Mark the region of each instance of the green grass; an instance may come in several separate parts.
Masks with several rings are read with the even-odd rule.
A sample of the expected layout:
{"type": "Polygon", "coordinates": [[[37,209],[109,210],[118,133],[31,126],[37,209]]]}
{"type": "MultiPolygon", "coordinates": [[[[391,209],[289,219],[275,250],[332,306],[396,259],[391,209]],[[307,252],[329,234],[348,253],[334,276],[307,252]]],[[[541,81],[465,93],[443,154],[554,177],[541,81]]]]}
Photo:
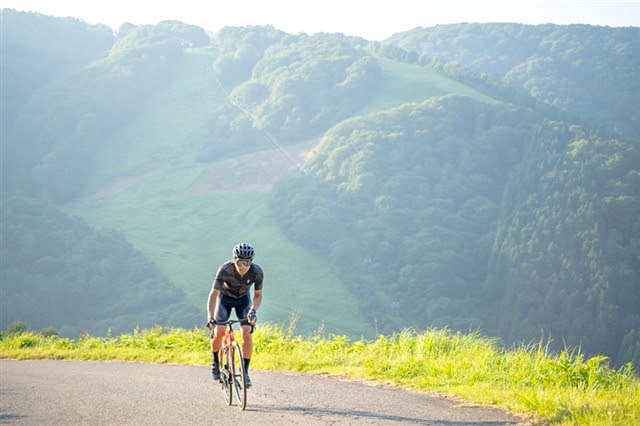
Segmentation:
{"type": "MultiPolygon", "coordinates": [[[[629,365],[617,371],[607,367],[605,357],[585,358],[580,354],[567,351],[557,354],[550,353],[545,345],[540,344],[504,349],[495,340],[476,333],[462,334],[443,329],[431,329],[420,332],[408,330],[389,336],[380,335],[374,340],[351,340],[341,335],[327,335],[320,329],[308,338],[294,334],[295,318],[287,328],[271,324],[260,324],[254,335],[254,355],[252,361],[253,368],[321,373],[373,380],[421,391],[442,392],[476,404],[499,407],[524,416],[538,423],[560,425],[640,425],[640,381],[629,365]]],[[[211,361],[208,346],[208,330],[201,329],[185,330],[157,327],[115,337],[98,337],[84,336],[76,340],[38,334],[29,331],[3,335],[0,344],[0,357],[20,359],[71,359],[116,360],[182,363],[206,365],[211,361]]]]}
{"type": "Polygon", "coordinates": [[[384,58],[377,58],[382,70],[382,81],[373,95],[369,103],[360,113],[364,114],[376,111],[393,108],[405,103],[419,103],[431,97],[453,94],[468,96],[481,102],[493,103],[497,101],[472,88],[454,80],[448,78],[436,72],[428,70],[421,66],[403,63],[384,58]]]}
{"type": "MultiPolygon", "coordinates": [[[[185,292],[186,301],[203,312],[203,323],[206,318],[206,302],[217,266],[231,257],[231,248],[239,241],[250,241],[257,249],[256,263],[265,270],[264,301],[259,313],[261,320],[277,323],[286,323],[292,311],[300,313],[298,332],[308,333],[323,324],[334,333],[362,336],[374,336],[374,329],[355,310],[358,305],[353,294],[348,292],[326,263],[289,241],[269,213],[267,193],[236,193],[184,198],[170,194],[165,197],[140,197],[133,191],[126,191],[99,205],[77,207],[70,211],[83,217],[94,226],[113,228],[123,232],[131,243],[157,265],[160,271],[185,292]],[[250,206],[243,215],[236,209],[227,210],[227,205],[245,205],[250,206]],[[301,280],[302,275],[313,278],[301,280]],[[348,322],[343,317],[351,317],[348,322]]],[[[150,182],[150,192],[154,183],[150,182]]]]}

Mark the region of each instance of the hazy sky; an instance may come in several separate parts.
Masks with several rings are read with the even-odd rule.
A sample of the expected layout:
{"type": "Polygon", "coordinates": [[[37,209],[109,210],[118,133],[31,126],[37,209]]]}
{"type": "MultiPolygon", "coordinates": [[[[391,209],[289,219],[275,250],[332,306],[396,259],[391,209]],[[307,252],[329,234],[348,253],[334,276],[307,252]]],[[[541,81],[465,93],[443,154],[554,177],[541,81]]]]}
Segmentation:
{"type": "Polygon", "coordinates": [[[202,27],[214,32],[225,26],[263,25],[270,24],[288,33],[338,32],[363,37],[370,40],[381,40],[397,32],[440,24],[467,22],[513,22],[529,24],[553,23],[558,24],[580,23],[609,26],[640,26],[640,0],[628,0],[624,1],[606,0],[591,1],[583,0],[568,1],[564,0],[358,0],[169,0],[162,1],[113,0],[0,0],[0,8],[9,8],[24,11],[32,11],[54,16],[72,16],[91,24],[102,23],[116,29],[124,22],[136,24],[155,24],[163,20],[177,20],[202,27]]]}

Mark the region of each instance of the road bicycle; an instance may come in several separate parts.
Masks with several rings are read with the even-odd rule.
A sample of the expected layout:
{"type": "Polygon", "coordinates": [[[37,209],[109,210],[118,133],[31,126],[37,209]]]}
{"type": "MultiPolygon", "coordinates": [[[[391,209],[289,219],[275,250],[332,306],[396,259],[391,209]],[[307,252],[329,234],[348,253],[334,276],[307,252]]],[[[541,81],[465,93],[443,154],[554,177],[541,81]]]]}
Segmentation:
{"type": "MultiPolygon", "coordinates": [[[[221,348],[218,356],[220,367],[220,380],[224,394],[226,403],[232,406],[234,393],[236,398],[238,407],[243,410],[246,408],[246,398],[247,394],[246,377],[246,371],[241,348],[235,339],[233,327],[233,323],[239,323],[245,320],[239,320],[217,321],[213,320],[209,323],[213,326],[218,325],[226,325],[226,329],[221,348]]],[[[213,327],[212,329],[212,339],[213,337],[213,327]]]]}

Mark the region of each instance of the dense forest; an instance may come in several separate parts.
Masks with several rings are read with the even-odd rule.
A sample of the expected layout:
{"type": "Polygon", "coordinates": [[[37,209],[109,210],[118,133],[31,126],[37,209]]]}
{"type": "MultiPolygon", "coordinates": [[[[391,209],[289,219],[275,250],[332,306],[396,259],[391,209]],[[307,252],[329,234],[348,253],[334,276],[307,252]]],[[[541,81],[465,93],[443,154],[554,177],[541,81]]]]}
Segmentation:
{"type": "MultiPolygon", "coordinates": [[[[480,329],[509,343],[551,338],[553,347],[580,346],[585,353],[606,353],[617,366],[629,361],[640,367],[640,129],[638,111],[640,29],[545,25],[463,24],[413,29],[380,43],[338,34],[290,35],[271,27],[225,28],[215,34],[172,20],[149,26],[123,25],[118,29],[4,9],[2,13],[2,102],[1,233],[2,327],[21,319],[37,327],[54,326],[70,334],[86,328],[102,332],[156,324],[190,327],[202,321],[202,307],[193,301],[208,289],[193,289],[201,276],[191,270],[211,260],[186,233],[204,234],[211,240],[235,239],[228,226],[206,223],[212,212],[227,208],[230,224],[274,220],[280,233],[301,252],[307,252],[326,264],[336,281],[310,275],[298,285],[298,298],[311,288],[343,287],[356,301],[352,309],[385,334],[407,327],[446,326],[456,330],[480,329]],[[219,170],[231,160],[243,161],[242,172],[220,171],[239,182],[231,204],[225,195],[186,196],[201,170],[219,170]],[[267,193],[268,211],[257,213],[249,207],[265,174],[261,163],[242,160],[244,153],[259,152],[271,163],[284,156],[293,170],[258,191],[267,193]],[[303,158],[291,154],[302,143],[314,148],[303,158]]],[[[269,248],[278,259],[292,258],[289,246],[269,248]]],[[[273,282],[286,281],[289,271],[272,276],[273,282]]],[[[272,242],[275,234],[254,235],[272,242]]],[[[279,321],[290,312],[272,313],[279,321]]],[[[344,319],[355,312],[334,312],[344,319]]]]}
{"type": "Polygon", "coordinates": [[[613,344],[629,343],[620,349],[634,354],[638,320],[638,263],[640,219],[638,202],[640,151],[631,143],[591,133],[587,128],[549,119],[529,110],[475,103],[463,98],[441,98],[352,121],[332,128],[307,164],[309,174],[277,187],[275,207],[292,237],[313,247],[320,255],[329,257],[362,295],[363,308],[373,316],[384,310],[410,324],[439,324],[461,329],[482,328],[512,341],[526,340],[541,333],[564,337],[566,342],[582,342],[583,350],[605,353],[613,344]],[[315,192],[313,199],[302,195],[315,192]],[[405,144],[409,149],[396,149],[405,144]]]}

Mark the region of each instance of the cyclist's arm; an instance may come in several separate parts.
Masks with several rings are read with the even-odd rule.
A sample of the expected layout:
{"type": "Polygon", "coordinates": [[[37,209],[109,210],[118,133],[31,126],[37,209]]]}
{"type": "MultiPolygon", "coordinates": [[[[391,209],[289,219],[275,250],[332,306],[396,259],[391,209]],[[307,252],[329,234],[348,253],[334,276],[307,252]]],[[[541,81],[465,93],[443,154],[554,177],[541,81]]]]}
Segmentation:
{"type": "Polygon", "coordinates": [[[208,316],[207,320],[212,319],[215,312],[216,306],[216,305],[218,298],[218,297],[220,290],[215,288],[215,286],[212,286],[211,292],[210,292],[207,306],[208,316]]]}
{"type": "Polygon", "coordinates": [[[251,306],[251,310],[257,311],[262,301],[262,290],[254,290],[254,295],[253,302],[251,306]]]}

